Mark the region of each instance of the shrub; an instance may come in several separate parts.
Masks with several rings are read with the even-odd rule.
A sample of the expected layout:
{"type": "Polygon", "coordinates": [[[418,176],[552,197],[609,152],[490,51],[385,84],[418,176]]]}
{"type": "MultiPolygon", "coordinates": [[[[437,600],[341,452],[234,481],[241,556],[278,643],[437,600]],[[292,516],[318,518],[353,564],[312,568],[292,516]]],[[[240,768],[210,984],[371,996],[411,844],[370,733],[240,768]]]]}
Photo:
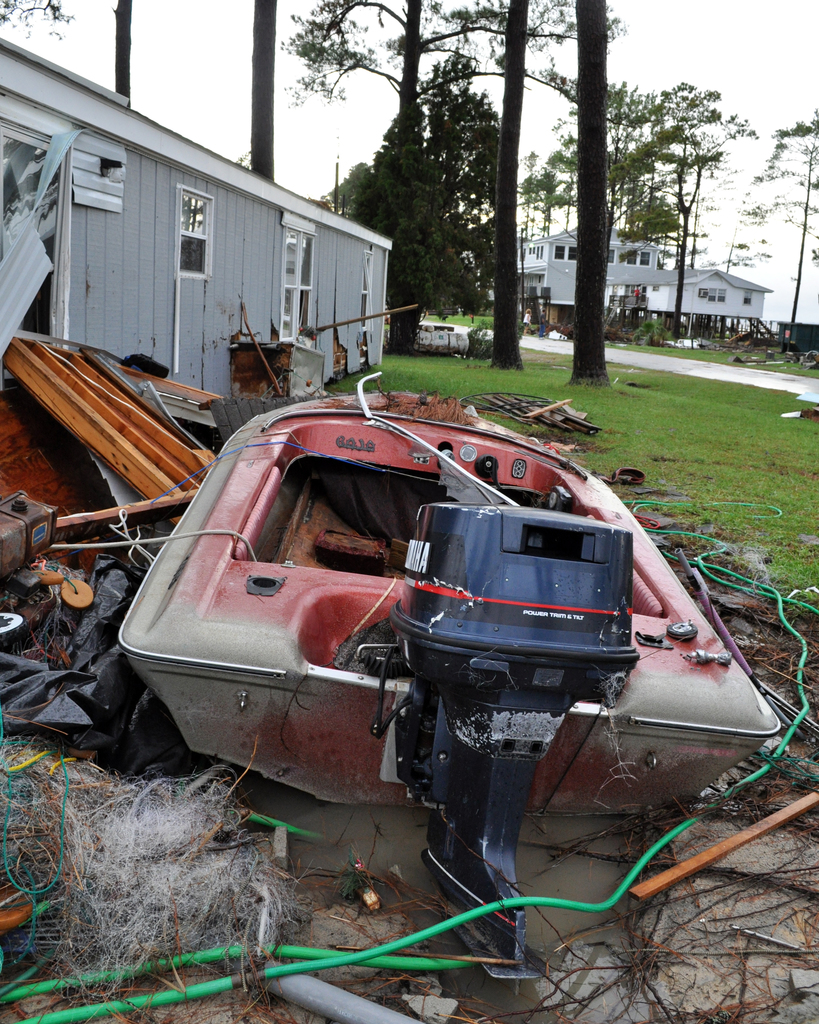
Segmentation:
{"type": "Polygon", "coordinates": [[[671,332],[666,329],[662,321],[656,320],[646,320],[633,334],[632,339],[634,343],[643,345],[646,344],[657,347],[663,347],[666,341],[672,340],[673,336],[671,332]]]}
{"type": "Polygon", "coordinates": [[[476,326],[471,328],[468,332],[469,346],[466,358],[483,360],[492,358],[493,338],[492,321],[485,319],[479,319],[476,326]]]}

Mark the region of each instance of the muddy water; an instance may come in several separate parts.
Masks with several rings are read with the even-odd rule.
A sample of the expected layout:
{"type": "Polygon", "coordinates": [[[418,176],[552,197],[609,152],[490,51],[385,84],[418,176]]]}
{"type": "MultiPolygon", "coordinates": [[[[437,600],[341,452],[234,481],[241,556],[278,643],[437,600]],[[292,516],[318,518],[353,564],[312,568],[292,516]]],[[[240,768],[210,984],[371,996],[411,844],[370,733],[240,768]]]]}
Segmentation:
{"type": "MultiPolygon", "coordinates": [[[[311,871],[338,871],[343,867],[352,846],[376,876],[385,876],[396,864],[405,883],[433,894],[436,888],[419,857],[426,844],[427,810],[419,807],[384,807],[337,805],[322,802],[306,794],[256,776],[245,786],[257,811],[322,834],[323,839],[313,844],[291,836],[290,852],[299,876],[311,871]]],[[[595,902],[606,899],[623,877],[625,866],[580,855],[562,856],[550,847],[569,845],[579,838],[599,833],[619,820],[611,816],[545,816],[526,817],[518,846],[517,875],[523,894],[595,902]]],[[[557,969],[573,943],[583,943],[586,959],[594,964],[596,947],[620,945],[619,911],[625,907],[626,900],[607,913],[593,914],[557,910],[527,910],[527,944],[557,969]]],[[[516,983],[492,980],[481,967],[460,971],[443,972],[439,977],[446,995],[469,999],[469,1006],[487,1016],[515,1010],[531,1010],[554,991],[546,979],[516,983]]],[[[431,950],[462,954],[468,952],[453,933],[434,939],[431,950]]],[[[565,987],[568,993],[594,983],[594,968],[579,970],[565,987]]],[[[589,848],[597,853],[618,854],[618,839],[607,837],[595,840],[589,848]]],[[[420,909],[412,923],[420,929],[439,920],[432,913],[420,909]]],[[[536,1019],[544,1024],[555,1018],[543,1012],[536,1019]]]]}

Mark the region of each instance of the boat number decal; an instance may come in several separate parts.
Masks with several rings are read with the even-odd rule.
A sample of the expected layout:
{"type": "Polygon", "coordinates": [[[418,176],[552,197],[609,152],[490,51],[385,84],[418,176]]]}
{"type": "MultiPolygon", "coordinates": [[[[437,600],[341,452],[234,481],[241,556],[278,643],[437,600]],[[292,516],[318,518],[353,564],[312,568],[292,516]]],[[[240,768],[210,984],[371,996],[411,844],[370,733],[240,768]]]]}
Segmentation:
{"type": "Polygon", "coordinates": [[[371,440],[364,441],[363,439],[359,439],[357,443],[353,437],[345,438],[343,434],[336,438],[336,443],[338,447],[358,451],[374,452],[376,448],[375,442],[371,440]]]}
{"type": "Polygon", "coordinates": [[[511,474],[514,479],[521,479],[525,476],[526,470],[526,461],[523,459],[517,459],[513,462],[511,474]]]}
{"type": "Polygon", "coordinates": [[[408,571],[420,574],[426,572],[428,566],[431,543],[415,540],[411,540],[408,545],[408,549],[405,561],[405,566],[408,571]]]}

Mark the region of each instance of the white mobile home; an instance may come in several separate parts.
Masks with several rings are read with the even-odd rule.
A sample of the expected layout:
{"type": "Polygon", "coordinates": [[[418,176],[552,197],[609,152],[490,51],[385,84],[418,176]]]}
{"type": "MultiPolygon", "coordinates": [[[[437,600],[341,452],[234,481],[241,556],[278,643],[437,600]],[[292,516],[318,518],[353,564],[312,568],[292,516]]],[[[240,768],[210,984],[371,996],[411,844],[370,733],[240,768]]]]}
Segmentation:
{"type": "MultiPolygon", "coordinates": [[[[225,394],[230,392],[229,343],[242,329],[242,302],[251,326],[267,342],[296,342],[302,330],[383,310],[390,239],[282,188],[129,110],[126,99],[0,40],[0,126],[3,167],[3,221],[0,288],[0,355],[13,331],[20,328],[102,348],[120,356],[141,352],[168,366],[177,381],[225,394]]],[[[345,350],[348,370],[359,368],[361,340],[369,363],[380,362],[383,321],[376,319],[339,326],[336,340],[345,350]]],[[[324,354],[324,380],[333,375],[333,330],[321,331],[315,344],[324,354]]]]}

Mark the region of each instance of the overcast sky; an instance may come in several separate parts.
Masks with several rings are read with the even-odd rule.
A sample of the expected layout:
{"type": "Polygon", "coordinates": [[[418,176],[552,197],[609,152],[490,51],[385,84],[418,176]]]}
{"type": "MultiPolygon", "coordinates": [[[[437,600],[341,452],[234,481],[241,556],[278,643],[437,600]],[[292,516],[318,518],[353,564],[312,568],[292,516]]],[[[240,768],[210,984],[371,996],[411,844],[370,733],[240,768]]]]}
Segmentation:
{"type": "MultiPolygon", "coordinates": [[[[611,44],[609,82],[624,82],[643,91],[669,89],[681,81],[722,92],[722,111],[748,119],[760,138],[735,143],[729,155],[736,174],[732,189],[717,197],[718,210],[709,215],[710,235],[706,259],[723,260],[736,225],[736,208],[771,152],[773,131],[810,118],[819,101],[816,79],[816,30],[819,20],[814,0],[780,0],[775,9],[758,0],[609,0],[611,10],[623,20],[627,32],[611,44]]],[[[233,160],[249,149],[250,70],[253,0],[134,0],[132,59],[132,104],[137,111],[233,160]]],[[[284,187],[315,198],[332,188],[337,153],[343,176],[354,163],[371,160],[398,105],[395,95],[387,83],[362,73],[348,82],[346,103],[329,106],[314,99],[295,107],[290,92],[301,72],[297,61],[278,51],[276,73],[276,178],[284,187]]],[[[64,9],[76,17],[58,40],[38,24],[28,37],[23,31],[4,28],[3,35],[17,44],[102,85],[113,88],[114,0],[64,0],[64,9]]],[[[798,231],[774,219],[760,231],[744,232],[748,242],[765,237],[772,261],[733,272],[775,290],[766,300],[765,316],[772,319],[790,319],[799,243],[798,231]]],[[[521,156],[534,150],[545,157],[556,147],[553,125],[568,114],[567,102],[546,88],[537,86],[526,92],[521,156]]],[[[807,256],[797,319],[819,323],[819,274],[807,256]]],[[[292,33],[291,14],[309,10],[313,3],[278,0],[279,45],[292,33]]],[[[576,50],[568,43],[558,52],[558,63],[567,75],[576,72],[576,50]]],[[[486,79],[487,90],[499,102],[501,86],[497,80],[486,79]]]]}

